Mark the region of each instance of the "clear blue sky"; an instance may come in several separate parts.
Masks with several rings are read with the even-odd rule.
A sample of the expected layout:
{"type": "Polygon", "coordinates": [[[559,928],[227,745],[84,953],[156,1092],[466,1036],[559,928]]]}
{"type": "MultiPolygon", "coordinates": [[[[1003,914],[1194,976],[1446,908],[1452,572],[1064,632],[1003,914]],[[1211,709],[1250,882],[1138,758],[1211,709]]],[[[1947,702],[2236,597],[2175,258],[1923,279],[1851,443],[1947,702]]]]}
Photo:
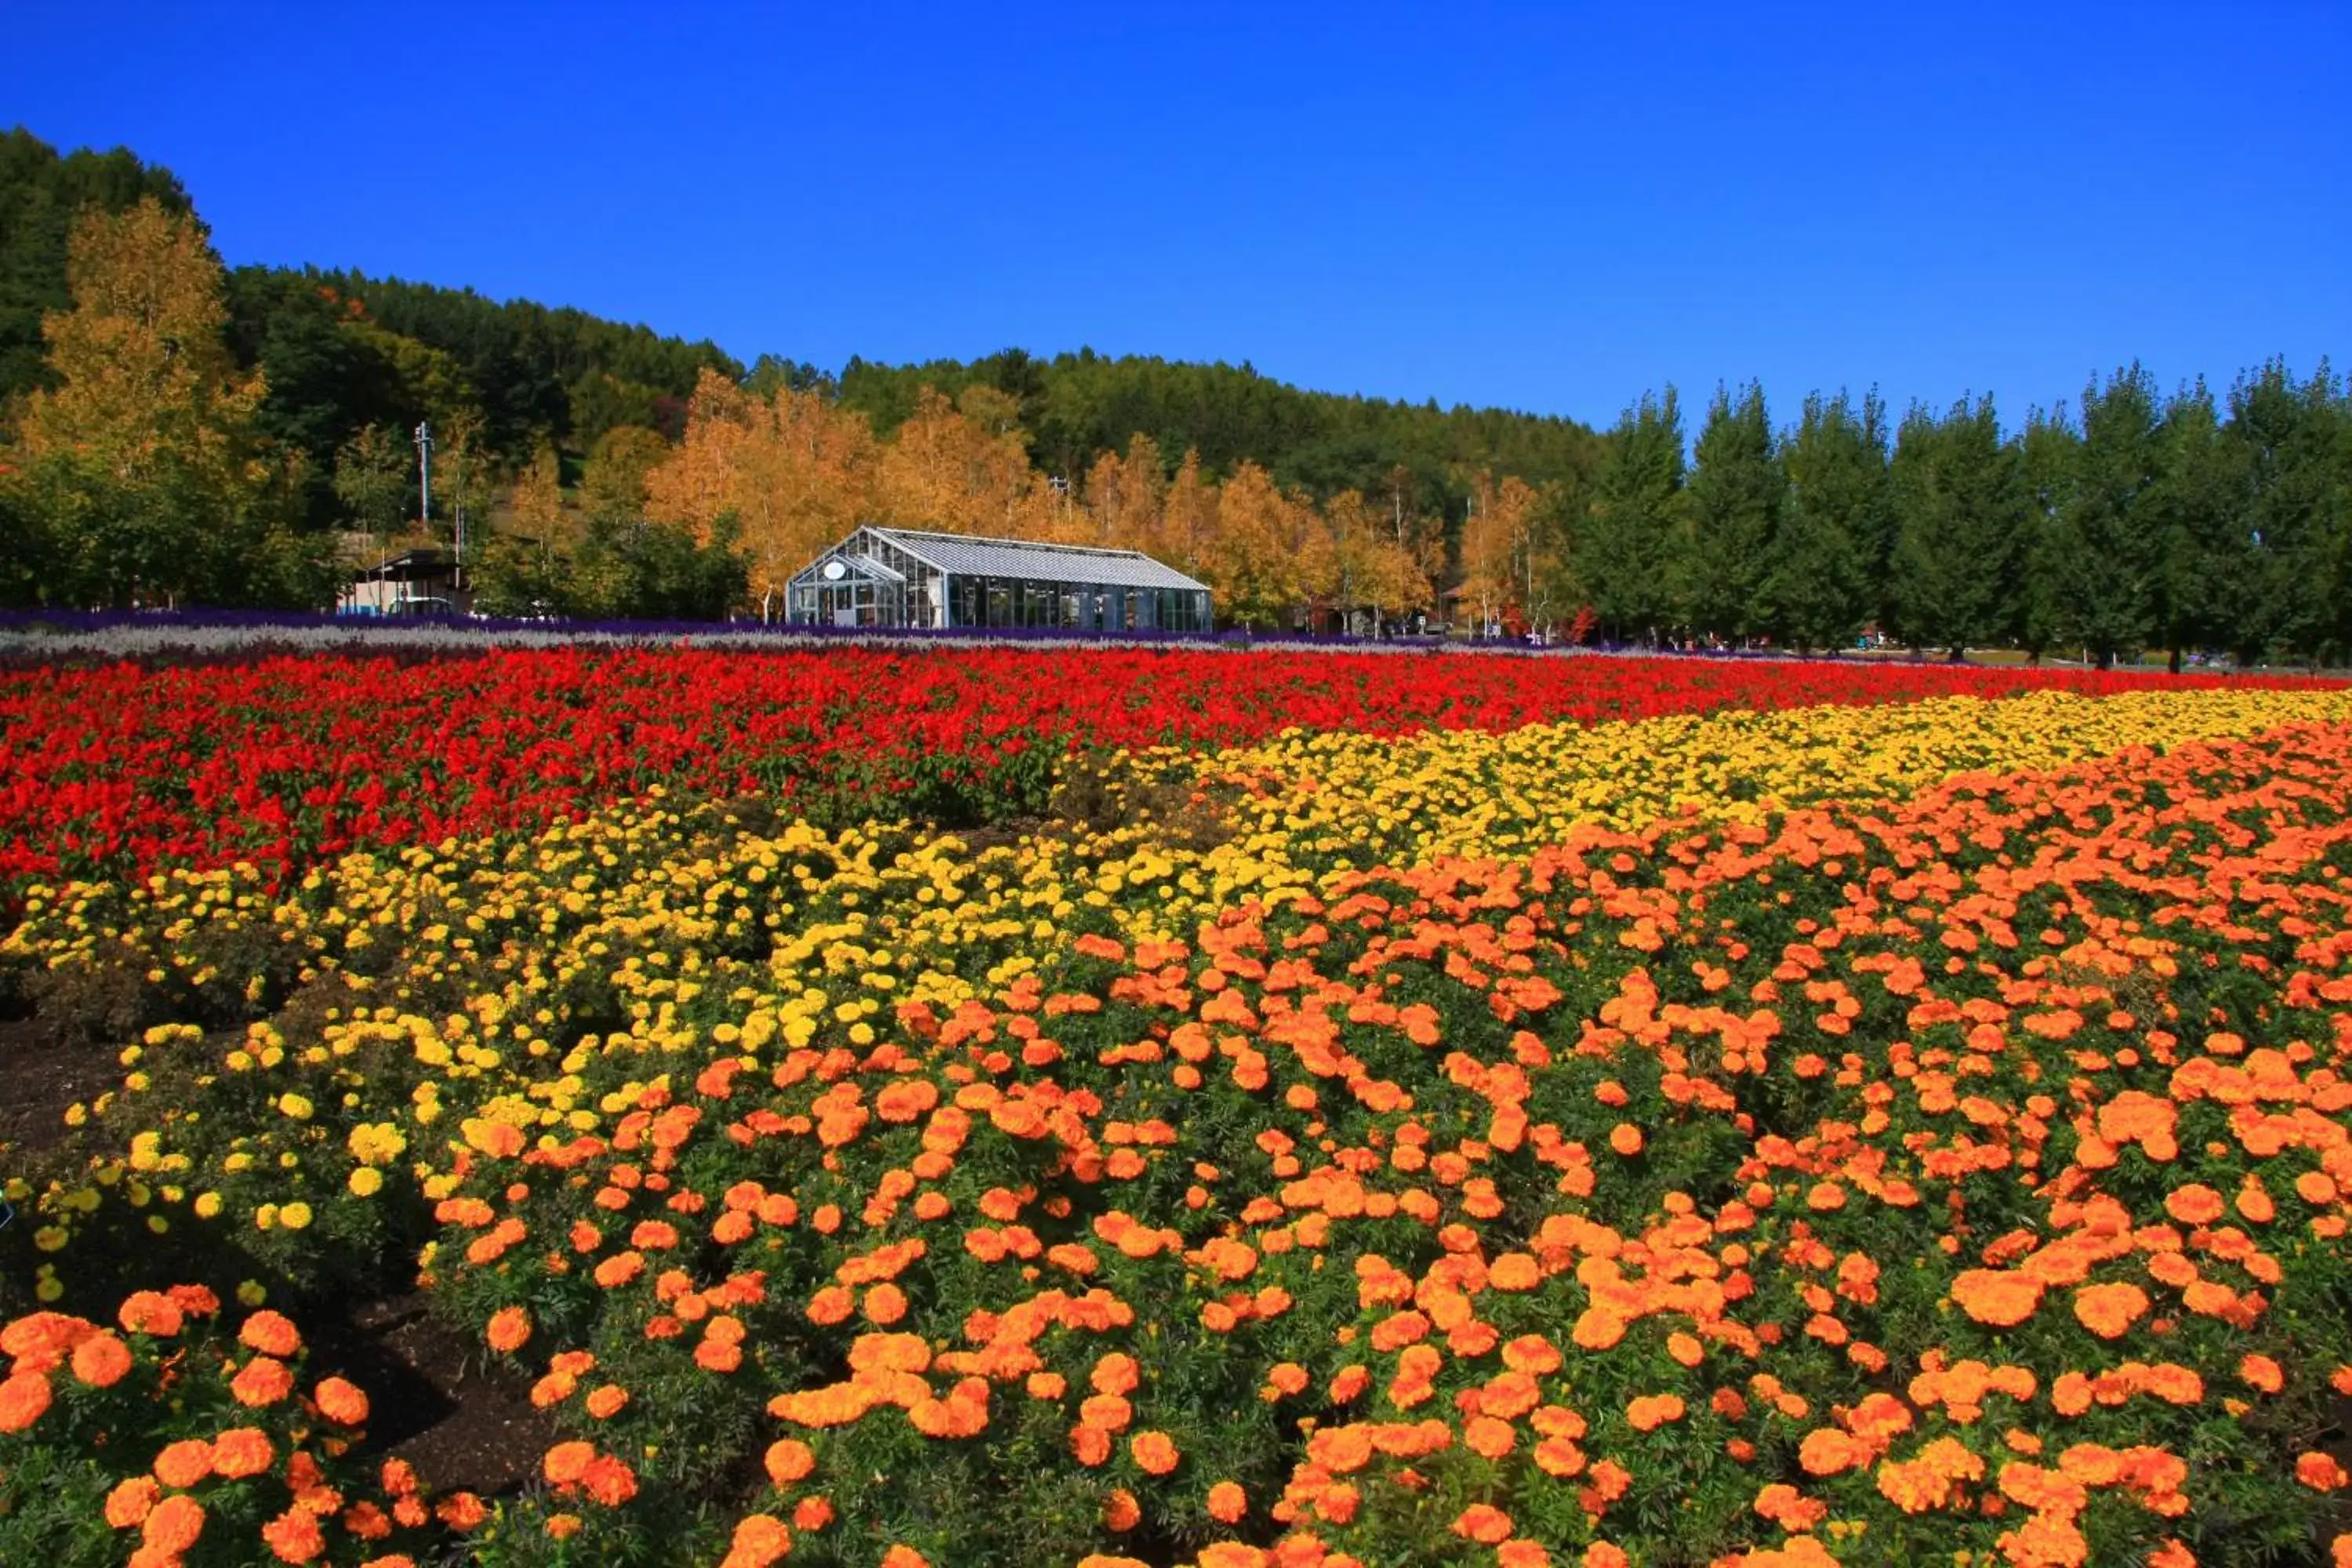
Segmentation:
{"type": "Polygon", "coordinates": [[[2087,373],[2138,356],[2164,384],[2285,354],[2297,371],[2352,352],[2352,16],[2344,4],[1704,5],[992,6],[163,6],[16,0],[0,55],[0,114],[63,146],[125,144],[182,175],[230,262],[320,263],[538,299],[822,364],[1075,348],[1241,362],[1310,388],[1534,409],[1605,424],[1643,388],[1675,382],[1696,404],[1718,382],[1759,377],[1783,418],[1809,388],[1878,384],[1894,405],[1992,388],[2007,416],[2077,394],[2087,373]]]}

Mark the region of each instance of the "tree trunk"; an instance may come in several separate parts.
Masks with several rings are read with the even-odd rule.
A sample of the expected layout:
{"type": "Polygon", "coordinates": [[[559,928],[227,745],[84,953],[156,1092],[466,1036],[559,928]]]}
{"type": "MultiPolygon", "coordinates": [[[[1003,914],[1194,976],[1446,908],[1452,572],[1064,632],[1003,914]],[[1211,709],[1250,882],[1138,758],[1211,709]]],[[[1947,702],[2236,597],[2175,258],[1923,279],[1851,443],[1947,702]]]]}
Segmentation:
{"type": "Polygon", "coordinates": [[[2181,648],[2177,644],[2169,649],[2168,660],[2168,673],[2177,676],[2182,672],[2183,659],[2181,648]]]}

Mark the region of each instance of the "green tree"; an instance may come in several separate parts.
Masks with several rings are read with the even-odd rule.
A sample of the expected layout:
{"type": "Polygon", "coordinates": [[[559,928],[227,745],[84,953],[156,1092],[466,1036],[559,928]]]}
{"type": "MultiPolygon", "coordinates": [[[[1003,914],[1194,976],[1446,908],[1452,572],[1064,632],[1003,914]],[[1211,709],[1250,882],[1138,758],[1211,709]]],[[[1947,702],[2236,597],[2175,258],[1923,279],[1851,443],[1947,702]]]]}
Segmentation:
{"type": "Polygon", "coordinates": [[[420,498],[409,444],[388,426],[371,424],[338,448],[331,487],[341,507],[346,527],[369,536],[382,551],[388,551],[392,538],[408,527],[420,498]]]}
{"type": "Polygon", "coordinates": [[[1787,487],[1760,384],[1751,383],[1735,397],[1718,386],[1699,435],[1685,494],[1685,528],[1681,531],[1678,577],[1692,625],[1728,639],[1782,633],[1785,619],[1775,592],[1780,585],[1774,569],[1787,487]]]}
{"type": "Polygon", "coordinates": [[[1865,396],[1858,412],[1843,391],[1832,400],[1809,395],[1796,429],[1781,444],[1780,456],[1788,486],[1769,597],[1780,608],[1788,637],[1801,649],[1846,646],[1879,613],[1893,537],[1885,410],[1874,393],[1865,396]]]}
{"type": "Polygon", "coordinates": [[[583,467],[578,500],[583,514],[591,522],[635,526],[645,522],[648,473],[669,456],[670,447],[656,431],[641,426],[621,426],[599,437],[583,467]]]}
{"type": "Polygon", "coordinates": [[[2057,513],[2054,538],[2047,557],[2057,631],[2104,669],[2146,645],[2153,631],[2158,536],[2146,502],[2156,478],[2159,411],[2152,381],[2137,363],[2084,389],[2074,482],[2057,513]]]}
{"type": "Polygon", "coordinates": [[[2245,551],[2237,528],[2239,503],[2231,458],[2213,396],[2202,379],[2177,392],[2164,405],[2147,507],[2156,545],[2151,586],[2151,630],[2156,642],[2168,650],[2169,669],[2179,674],[2185,651],[2225,642],[2235,616],[2246,566],[2245,551]]]}
{"type": "Polygon", "coordinates": [[[2344,613],[2339,563],[2347,501],[2342,452],[2347,417],[2334,377],[2326,365],[2300,384],[2275,359],[2232,386],[2226,433],[2242,502],[2231,542],[2245,552],[2234,651],[2242,662],[2253,663],[2273,654],[2315,656],[2341,634],[2332,631],[2344,613]]]}
{"type": "Polygon", "coordinates": [[[2035,664],[2067,633],[2060,595],[2066,574],[2064,524],[2077,488],[2082,442],[2062,406],[2053,411],[2032,408],[2016,442],[2023,507],[2022,533],[2011,628],[2035,664]]]}
{"type": "Polygon", "coordinates": [[[1957,660],[1972,646],[1985,646],[2012,634],[2027,532],[2018,447],[2002,440],[1991,396],[1962,398],[1941,419],[1916,405],[1902,423],[1890,468],[1898,529],[1895,564],[1900,631],[1915,646],[1943,647],[1957,660]]]}
{"type": "Polygon", "coordinates": [[[1595,613],[1608,636],[1621,641],[1657,631],[1673,612],[1667,580],[1675,530],[1678,526],[1684,489],[1684,443],[1675,390],[1669,385],[1662,397],[1645,394],[1605,437],[1593,483],[1593,499],[1575,548],[1579,572],[1595,613]]]}

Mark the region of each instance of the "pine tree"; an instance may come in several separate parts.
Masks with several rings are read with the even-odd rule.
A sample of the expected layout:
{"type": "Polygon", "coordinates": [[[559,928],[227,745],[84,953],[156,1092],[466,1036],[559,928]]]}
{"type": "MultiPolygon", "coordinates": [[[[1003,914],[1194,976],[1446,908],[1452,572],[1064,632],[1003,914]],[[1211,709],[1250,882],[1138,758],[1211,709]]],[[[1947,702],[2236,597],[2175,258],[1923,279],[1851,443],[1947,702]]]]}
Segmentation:
{"type": "Polygon", "coordinates": [[[1731,639],[1781,632],[1786,616],[1775,600],[1775,560],[1787,488],[1760,385],[1752,383],[1736,399],[1718,387],[1696,443],[1694,464],[1685,490],[1686,526],[1680,535],[1679,576],[1691,621],[1697,628],[1731,639]]]}
{"type": "Polygon", "coordinates": [[[2159,414],[2153,384],[2137,363],[2084,391],[2074,482],[2057,515],[2055,539],[2048,557],[2057,629],[2067,641],[2080,644],[2103,669],[2143,647],[2152,635],[2158,535],[2146,501],[2156,475],[2159,414]]]}
{"type": "Polygon", "coordinates": [[[1606,635],[1619,641],[1657,633],[1673,612],[1667,581],[1674,529],[1678,525],[1684,489],[1684,448],[1676,395],[1670,385],[1661,398],[1645,394],[1606,437],[1594,481],[1594,497],[1578,551],[1579,570],[1606,635]]]}
{"type": "Polygon", "coordinates": [[[1941,419],[1916,405],[1903,422],[1889,472],[1899,521],[1895,565],[1901,632],[1916,646],[1945,648],[1957,660],[1972,646],[1985,646],[2013,634],[2027,531],[2017,446],[2003,442],[1990,395],[1971,403],[1964,397],[1941,419]]]}
{"type": "Polygon", "coordinates": [[[2233,529],[2238,497],[2233,493],[2229,454],[2213,396],[2201,379],[2167,400],[2163,412],[2147,509],[2156,541],[2156,560],[2151,580],[2151,628],[2156,643],[2168,650],[2169,669],[2179,673],[2186,652],[2226,638],[2245,569],[2244,552],[2233,529]]]}
{"type": "Polygon", "coordinates": [[[1780,610],[1788,637],[1801,648],[1845,647],[1878,615],[1892,528],[1885,409],[1874,395],[1865,396],[1859,416],[1843,391],[1832,401],[1810,395],[1796,429],[1780,447],[1787,490],[1768,598],[1780,610]]]}

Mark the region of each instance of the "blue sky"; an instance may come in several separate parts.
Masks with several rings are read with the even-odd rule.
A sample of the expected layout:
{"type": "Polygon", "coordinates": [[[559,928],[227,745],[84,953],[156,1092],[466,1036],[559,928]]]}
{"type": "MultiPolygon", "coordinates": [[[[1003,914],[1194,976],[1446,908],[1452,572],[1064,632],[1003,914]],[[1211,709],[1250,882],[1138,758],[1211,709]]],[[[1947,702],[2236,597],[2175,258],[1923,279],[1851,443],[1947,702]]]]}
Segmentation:
{"type": "Polygon", "coordinates": [[[126,144],[183,176],[229,262],[320,263],[538,299],[822,364],[1075,349],[1239,362],[1313,389],[1533,409],[1606,424],[1643,389],[1675,382],[1696,405],[1719,382],[1759,378],[1784,419],[1809,388],[1878,385],[1895,406],[1991,388],[2008,417],[2078,393],[2087,374],[2139,357],[2165,385],[2284,354],[2297,370],[2352,354],[2352,8],[2341,5],[1914,5],[897,6],[164,6],[16,0],[0,62],[0,114],[63,146],[126,144]]]}

